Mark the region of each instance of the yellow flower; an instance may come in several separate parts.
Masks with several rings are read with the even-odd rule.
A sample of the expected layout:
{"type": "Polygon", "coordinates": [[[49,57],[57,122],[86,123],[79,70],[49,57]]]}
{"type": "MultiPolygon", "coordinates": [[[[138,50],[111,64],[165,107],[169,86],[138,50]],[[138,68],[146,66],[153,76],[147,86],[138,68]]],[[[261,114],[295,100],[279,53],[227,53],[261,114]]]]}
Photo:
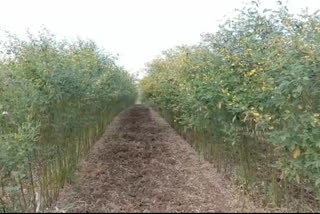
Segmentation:
{"type": "Polygon", "coordinates": [[[255,117],[259,117],[261,115],[257,112],[253,112],[253,114],[255,117]]]}
{"type": "Polygon", "coordinates": [[[233,102],[236,102],[238,100],[236,96],[233,96],[232,99],[233,102]]]}
{"type": "Polygon", "coordinates": [[[313,54],[313,51],[309,50],[311,51],[307,51],[309,52],[307,53],[309,56],[313,56],[314,52],[313,54]]]}
{"type": "Polygon", "coordinates": [[[301,151],[299,147],[296,147],[293,152],[293,158],[296,159],[301,155],[301,151]]]}
{"type": "Polygon", "coordinates": [[[251,70],[248,74],[250,76],[251,76],[255,75],[256,71],[256,69],[251,70]]]}

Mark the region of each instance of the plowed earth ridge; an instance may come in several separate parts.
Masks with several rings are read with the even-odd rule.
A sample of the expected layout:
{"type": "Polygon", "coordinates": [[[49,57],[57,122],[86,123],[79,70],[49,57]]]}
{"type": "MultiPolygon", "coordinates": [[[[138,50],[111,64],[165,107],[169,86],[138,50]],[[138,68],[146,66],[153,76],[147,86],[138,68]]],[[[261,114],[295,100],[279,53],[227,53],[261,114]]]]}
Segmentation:
{"type": "Polygon", "coordinates": [[[57,212],[189,212],[234,212],[238,210],[234,205],[235,196],[229,192],[230,188],[226,179],[216,171],[212,164],[206,161],[184,140],[151,108],[144,105],[136,105],[118,115],[107,130],[105,136],[96,142],[86,159],[80,163],[72,182],[64,187],[54,207],[57,212]]]}

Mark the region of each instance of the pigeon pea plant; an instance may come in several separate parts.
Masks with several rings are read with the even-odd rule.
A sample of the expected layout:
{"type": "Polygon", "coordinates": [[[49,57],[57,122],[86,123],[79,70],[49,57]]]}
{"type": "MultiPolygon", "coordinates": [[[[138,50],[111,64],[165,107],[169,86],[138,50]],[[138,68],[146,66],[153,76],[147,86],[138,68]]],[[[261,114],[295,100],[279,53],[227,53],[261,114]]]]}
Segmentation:
{"type": "Polygon", "coordinates": [[[265,197],[265,203],[277,205],[287,205],[293,209],[302,211],[319,210],[320,188],[320,49],[320,17],[316,14],[309,14],[305,10],[299,15],[292,15],[285,6],[280,5],[276,10],[261,10],[259,2],[254,2],[238,12],[237,16],[225,22],[216,33],[203,35],[201,43],[193,46],[184,46],[166,51],[162,56],[152,61],[148,66],[149,74],[142,80],[140,85],[145,101],[151,103],[192,143],[209,158],[214,159],[219,169],[224,168],[226,172],[234,173],[243,186],[251,192],[262,193],[265,197]]]}
{"type": "Polygon", "coordinates": [[[75,42],[59,41],[48,30],[43,30],[37,35],[28,34],[28,39],[21,40],[15,36],[8,35],[6,40],[1,43],[0,74],[0,212],[28,212],[40,211],[50,204],[58,195],[60,189],[70,178],[78,161],[85,155],[97,138],[102,135],[106,127],[117,113],[134,103],[137,93],[133,77],[121,68],[115,64],[115,58],[97,47],[94,42],[79,40],[75,42]]]}

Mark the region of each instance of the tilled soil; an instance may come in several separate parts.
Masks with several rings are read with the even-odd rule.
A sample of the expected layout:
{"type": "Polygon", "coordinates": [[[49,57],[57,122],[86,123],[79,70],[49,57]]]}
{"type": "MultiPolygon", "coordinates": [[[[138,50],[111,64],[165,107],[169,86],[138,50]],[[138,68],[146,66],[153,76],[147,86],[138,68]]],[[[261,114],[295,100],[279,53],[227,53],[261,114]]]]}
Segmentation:
{"type": "Polygon", "coordinates": [[[79,166],[72,183],[65,186],[55,206],[58,211],[75,212],[231,212],[236,210],[232,208],[232,196],[227,190],[227,184],[222,175],[218,174],[212,164],[202,159],[187,142],[182,139],[158,114],[151,109],[143,105],[136,105],[121,113],[108,128],[106,135],[97,142],[88,156],[79,166]]]}

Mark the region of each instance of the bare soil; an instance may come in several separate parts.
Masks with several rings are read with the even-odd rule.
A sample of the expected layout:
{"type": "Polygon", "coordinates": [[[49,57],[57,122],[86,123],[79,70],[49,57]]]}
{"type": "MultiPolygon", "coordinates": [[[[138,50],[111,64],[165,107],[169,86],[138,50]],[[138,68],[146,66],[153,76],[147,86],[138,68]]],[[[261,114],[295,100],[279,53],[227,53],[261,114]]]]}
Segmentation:
{"type": "Polygon", "coordinates": [[[72,183],[65,185],[56,204],[54,205],[56,212],[226,212],[249,211],[262,211],[255,209],[239,209],[240,205],[236,203],[237,197],[231,189],[227,179],[217,172],[213,165],[205,160],[184,140],[155,112],[149,107],[142,105],[136,105],[117,116],[106,132],[105,136],[96,143],[87,158],[80,164],[74,177],[72,183]]]}

